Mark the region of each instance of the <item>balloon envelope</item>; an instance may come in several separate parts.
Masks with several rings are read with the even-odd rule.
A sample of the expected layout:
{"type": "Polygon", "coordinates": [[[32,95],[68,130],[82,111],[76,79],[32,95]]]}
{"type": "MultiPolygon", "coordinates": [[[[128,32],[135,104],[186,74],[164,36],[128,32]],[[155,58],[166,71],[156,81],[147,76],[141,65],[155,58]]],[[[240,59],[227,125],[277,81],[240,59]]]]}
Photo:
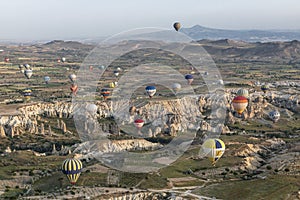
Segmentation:
{"type": "Polygon", "coordinates": [[[219,139],[215,138],[211,139],[207,139],[202,145],[201,149],[205,154],[211,162],[213,166],[214,165],[215,165],[217,161],[221,158],[225,151],[225,145],[223,141],[219,139]]]}
{"type": "Polygon", "coordinates": [[[238,95],[236,96],[243,96],[247,98],[249,97],[249,93],[247,89],[242,88],[238,90],[236,94],[238,95]]]}
{"type": "Polygon", "coordinates": [[[150,98],[151,98],[155,95],[156,91],[156,87],[154,86],[147,86],[145,89],[150,98]]]}
{"type": "Polygon", "coordinates": [[[135,127],[139,129],[141,129],[142,128],[144,124],[144,120],[140,119],[136,119],[134,122],[135,127]]]}
{"type": "Polygon", "coordinates": [[[71,184],[75,184],[77,181],[81,173],[83,166],[81,161],[75,158],[70,158],[72,159],[68,159],[64,160],[61,168],[62,172],[67,176],[71,184]]]}
{"type": "Polygon", "coordinates": [[[70,73],[69,78],[72,82],[75,82],[76,80],[76,75],[75,74],[71,74],[70,73]]]}
{"type": "Polygon", "coordinates": [[[174,83],[172,86],[173,91],[176,93],[181,89],[181,84],[177,83],[174,83]]]}
{"type": "Polygon", "coordinates": [[[246,97],[242,96],[238,96],[234,98],[232,102],[234,109],[238,114],[242,114],[242,113],[246,108],[248,104],[248,99],[246,97]]]}
{"type": "Polygon", "coordinates": [[[29,69],[27,69],[27,71],[26,69],[24,73],[28,80],[29,79],[30,79],[33,73],[33,71],[29,69]]]}
{"type": "Polygon", "coordinates": [[[193,76],[191,74],[187,74],[186,76],[185,74],[185,79],[187,80],[189,85],[191,85],[191,84],[193,81],[193,76]]]}
{"type": "Polygon", "coordinates": [[[273,122],[277,122],[280,118],[280,114],[277,110],[273,110],[275,111],[271,111],[269,114],[270,119],[271,118],[273,122]]]}
{"type": "Polygon", "coordinates": [[[174,29],[177,31],[181,28],[181,24],[179,22],[175,22],[173,25],[174,29]]]}

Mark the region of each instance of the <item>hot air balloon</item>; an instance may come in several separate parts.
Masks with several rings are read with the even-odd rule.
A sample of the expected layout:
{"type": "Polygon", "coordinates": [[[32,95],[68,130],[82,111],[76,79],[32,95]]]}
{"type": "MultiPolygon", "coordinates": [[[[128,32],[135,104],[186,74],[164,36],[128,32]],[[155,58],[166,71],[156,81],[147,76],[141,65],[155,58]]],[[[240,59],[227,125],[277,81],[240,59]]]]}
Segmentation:
{"type": "Polygon", "coordinates": [[[242,113],[246,108],[248,104],[248,99],[246,97],[242,96],[238,96],[234,98],[232,102],[234,109],[237,113],[241,115],[242,113]]]}
{"type": "Polygon", "coordinates": [[[21,64],[19,64],[19,70],[21,71],[23,69],[23,65],[21,64]]]}
{"type": "Polygon", "coordinates": [[[147,86],[145,89],[150,98],[151,98],[155,95],[156,91],[156,87],[154,86],[147,86]]]}
{"type": "Polygon", "coordinates": [[[49,76],[45,76],[44,79],[45,83],[48,84],[50,80],[50,77],[49,76]]]}
{"type": "Polygon", "coordinates": [[[75,96],[78,90],[78,86],[76,84],[72,84],[70,88],[71,91],[75,96]]]}
{"type": "Polygon", "coordinates": [[[174,29],[177,31],[181,28],[181,24],[179,22],[175,22],[173,25],[174,29]]]}
{"type": "Polygon", "coordinates": [[[236,96],[243,96],[247,98],[249,98],[249,93],[247,89],[242,88],[238,90],[236,94],[238,95],[236,96]]]}
{"type": "Polygon", "coordinates": [[[116,87],[115,86],[115,84],[116,83],[113,82],[109,83],[109,87],[112,88],[116,87]]]}
{"type": "Polygon", "coordinates": [[[86,108],[88,112],[92,114],[93,115],[95,115],[97,111],[98,107],[94,104],[88,104],[86,108]]]}
{"type": "Polygon", "coordinates": [[[82,163],[79,159],[73,158],[69,159],[67,159],[63,161],[62,167],[61,169],[64,175],[65,174],[67,176],[70,182],[70,183],[74,185],[77,181],[81,173],[82,169],[83,168],[82,163]]]}
{"type": "Polygon", "coordinates": [[[120,71],[116,70],[113,72],[116,77],[118,77],[119,73],[119,72],[120,71]]]}
{"type": "Polygon", "coordinates": [[[93,66],[89,66],[89,70],[92,71],[93,70],[93,66]]]}
{"type": "Polygon", "coordinates": [[[30,99],[32,95],[32,90],[28,88],[23,91],[23,95],[26,100],[30,100],[30,99]]]}
{"type": "Polygon", "coordinates": [[[209,73],[206,71],[204,73],[205,76],[208,76],[209,73]]]}
{"type": "Polygon", "coordinates": [[[76,80],[76,75],[75,74],[71,74],[70,73],[69,78],[72,82],[75,82],[76,80]]]}
{"type": "Polygon", "coordinates": [[[269,86],[267,85],[263,85],[262,84],[261,89],[264,93],[268,92],[266,91],[269,90],[269,86]]]}
{"type": "Polygon", "coordinates": [[[135,127],[138,129],[138,130],[140,134],[140,131],[144,124],[144,120],[140,119],[136,119],[134,122],[135,127]]]}
{"type": "Polygon", "coordinates": [[[24,72],[24,76],[25,75],[27,79],[30,79],[33,73],[34,72],[30,69],[26,69],[24,72]]]}
{"type": "Polygon", "coordinates": [[[64,58],[63,56],[61,59],[62,62],[65,62],[66,60],[65,56],[64,58]]]}
{"type": "Polygon", "coordinates": [[[225,151],[225,145],[223,141],[219,139],[215,138],[211,138],[204,141],[206,142],[203,143],[201,148],[202,152],[206,155],[211,162],[214,167],[216,163],[220,158],[221,158],[225,151]]]}
{"type": "Polygon", "coordinates": [[[219,80],[218,81],[219,86],[220,85],[224,85],[224,81],[221,79],[219,80]]]}
{"type": "Polygon", "coordinates": [[[193,81],[194,80],[192,75],[191,74],[187,74],[186,76],[185,74],[185,79],[186,79],[189,85],[191,85],[193,81]]]}
{"type": "Polygon", "coordinates": [[[273,110],[275,111],[271,111],[269,114],[270,119],[271,118],[274,123],[278,121],[280,118],[280,114],[277,110],[273,110]]]}
{"type": "Polygon", "coordinates": [[[101,90],[101,94],[103,97],[105,101],[110,95],[110,91],[109,90],[104,88],[104,89],[101,90]]]}
{"type": "Polygon", "coordinates": [[[177,83],[174,83],[172,86],[173,91],[176,93],[181,89],[181,84],[177,83]]]}
{"type": "Polygon", "coordinates": [[[9,62],[11,60],[7,57],[5,57],[4,60],[5,62],[9,62]]]}

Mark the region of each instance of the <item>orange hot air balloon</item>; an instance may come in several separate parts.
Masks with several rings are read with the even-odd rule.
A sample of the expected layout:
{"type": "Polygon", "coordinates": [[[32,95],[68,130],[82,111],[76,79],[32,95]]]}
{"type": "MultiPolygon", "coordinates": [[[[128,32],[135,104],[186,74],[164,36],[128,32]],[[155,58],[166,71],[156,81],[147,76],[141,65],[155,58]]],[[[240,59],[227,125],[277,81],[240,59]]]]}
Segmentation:
{"type": "Polygon", "coordinates": [[[248,99],[246,97],[242,96],[238,96],[234,98],[232,102],[234,109],[237,113],[241,115],[246,108],[248,104],[248,99]]]}
{"type": "Polygon", "coordinates": [[[71,91],[75,96],[78,90],[78,86],[76,84],[72,84],[70,88],[71,91]]]}

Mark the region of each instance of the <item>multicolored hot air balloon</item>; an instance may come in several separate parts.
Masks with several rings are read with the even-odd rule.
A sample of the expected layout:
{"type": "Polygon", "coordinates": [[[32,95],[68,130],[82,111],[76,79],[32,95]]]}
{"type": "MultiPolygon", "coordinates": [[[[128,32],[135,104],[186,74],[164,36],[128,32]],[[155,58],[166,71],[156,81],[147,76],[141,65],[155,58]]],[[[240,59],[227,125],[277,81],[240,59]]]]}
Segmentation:
{"type": "Polygon", "coordinates": [[[69,78],[72,82],[75,82],[77,77],[75,74],[71,74],[70,73],[69,78]]]}
{"type": "Polygon", "coordinates": [[[177,83],[174,83],[172,86],[173,91],[176,93],[181,89],[181,84],[177,83]]]}
{"type": "Polygon", "coordinates": [[[179,22],[175,22],[173,25],[174,29],[177,31],[181,28],[181,24],[179,22]]]}
{"type": "Polygon", "coordinates": [[[236,96],[243,96],[247,98],[249,98],[249,93],[247,89],[242,88],[238,90],[236,94],[238,95],[236,96]]]}
{"type": "Polygon", "coordinates": [[[110,95],[110,91],[107,89],[105,88],[101,90],[101,94],[103,97],[105,101],[110,95]]]}
{"type": "Polygon", "coordinates": [[[79,159],[73,158],[69,159],[64,160],[61,168],[62,172],[67,176],[71,184],[75,185],[81,173],[83,167],[82,163],[79,159]]]}
{"type": "Polygon", "coordinates": [[[78,86],[76,84],[72,84],[70,88],[70,89],[74,96],[75,95],[76,95],[78,90],[78,86]]]}
{"type": "Polygon", "coordinates": [[[24,72],[24,76],[25,75],[27,79],[30,79],[33,73],[34,72],[30,69],[26,69],[24,72]]]}
{"type": "Polygon", "coordinates": [[[48,84],[50,80],[51,80],[49,76],[45,76],[44,79],[45,83],[48,84]]]}
{"type": "Polygon", "coordinates": [[[156,92],[156,87],[154,86],[148,86],[145,88],[146,92],[151,99],[155,94],[156,92]]]}
{"type": "Polygon", "coordinates": [[[267,85],[263,85],[262,84],[261,89],[264,93],[268,92],[266,91],[269,90],[269,86],[267,85]]]}
{"type": "Polygon", "coordinates": [[[273,110],[275,111],[271,111],[269,114],[270,119],[271,118],[274,123],[276,123],[280,118],[280,114],[277,110],[273,110]]]}
{"type": "Polygon", "coordinates": [[[215,138],[211,139],[212,138],[205,140],[205,141],[202,145],[201,149],[202,151],[208,158],[211,162],[214,167],[216,163],[220,158],[221,158],[225,151],[225,145],[223,141],[219,139],[215,138]]]}
{"type": "Polygon", "coordinates": [[[186,76],[185,74],[185,79],[186,79],[189,85],[191,85],[193,81],[194,80],[192,75],[191,74],[187,74],[186,76]]]}
{"type": "Polygon", "coordinates": [[[246,97],[242,96],[238,96],[234,98],[232,102],[234,110],[239,114],[241,115],[246,108],[248,104],[248,99],[246,97]]]}

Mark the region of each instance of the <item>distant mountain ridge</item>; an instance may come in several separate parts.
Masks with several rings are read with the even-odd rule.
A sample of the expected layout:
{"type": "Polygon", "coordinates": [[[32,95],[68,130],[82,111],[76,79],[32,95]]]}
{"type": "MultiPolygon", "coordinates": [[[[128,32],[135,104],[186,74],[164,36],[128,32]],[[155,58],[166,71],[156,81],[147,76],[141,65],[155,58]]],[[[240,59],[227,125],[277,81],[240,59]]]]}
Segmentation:
{"type": "Polygon", "coordinates": [[[196,40],[201,40],[205,39],[214,40],[220,40],[224,39],[239,40],[250,42],[260,42],[279,41],[283,41],[300,40],[300,30],[298,31],[285,31],[257,30],[232,30],[220,29],[210,28],[198,25],[188,28],[183,28],[179,31],[186,34],[190,37],[196,40]]]}

